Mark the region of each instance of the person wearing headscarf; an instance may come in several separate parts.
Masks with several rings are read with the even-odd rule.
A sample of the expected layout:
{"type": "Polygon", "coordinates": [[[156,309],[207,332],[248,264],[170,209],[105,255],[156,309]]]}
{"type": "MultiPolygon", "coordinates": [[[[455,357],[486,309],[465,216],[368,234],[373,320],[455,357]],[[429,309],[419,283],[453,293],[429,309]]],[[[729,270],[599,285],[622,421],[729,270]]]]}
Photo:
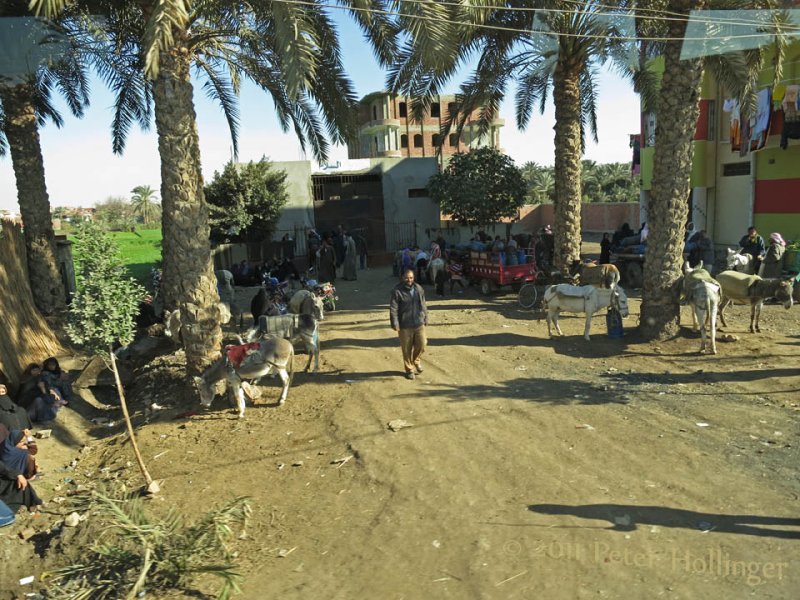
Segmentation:
{"type": "Polygon", "coordinates": [[[4,425],[0,424],[0,461],[10,468],[23,474],[29,480],[35,476],[38,470],[38,466],[34,457],[36,450],[36,446],[29,430],[10,430],[4,425]]]}
{"type": "Polygon", "coordinates": [[[761,269],[759,274],[763,278],[779,278],[783,270],[783,258],[786,246],[785,242],[780,233],[774,232],[770,234],[769,242],[769,246],[763,259],[761,269]]]}
{"type": "Polygon", "coordinates": [[[42,378],[42,369],[40,365],[33,363],[26,367],[21,379],[20,389],[15,402],[27,411],[30,421],[34,423],[40,423],[54,420],[59,408],[63,404],[57,391],[48,389],[42,378]]]}
{"type": "Polygon", "coordinates": [[[27,507],[30,511],[34,512],[36,507],[43,504],[42,500],[38,496],[23,473],[11,467],[0,461],[0,500],[3,502],[15,513],[23,506],[27,507]]]}
{"type": "Polygon", "coordinates": [[[32,428],[31,422],[28,414],[26,410],[20,406],[14,403],[8,395],[8,391],[5,385],[0,384],[0,424],[4,424],[8,430],[23,430],[32,428]]]}

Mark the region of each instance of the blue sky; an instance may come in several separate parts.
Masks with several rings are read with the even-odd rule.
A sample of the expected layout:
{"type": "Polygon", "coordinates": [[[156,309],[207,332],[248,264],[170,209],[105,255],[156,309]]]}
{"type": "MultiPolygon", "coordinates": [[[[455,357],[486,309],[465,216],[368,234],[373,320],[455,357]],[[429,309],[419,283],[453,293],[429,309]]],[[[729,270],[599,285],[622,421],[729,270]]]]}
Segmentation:
{"type": "MultiPolygon", "coordinates": [[[[91,206],[111,196],[130,197],[130,190],[137,185],[149,185],[158,191],[160,184],[160,170],[154,122],[149,132],[131,131],[124,156],[112,154],[109,127],[112,115],[113,98],[98,81],[92,87],[92,104],[83,120],[78,120],[64,113],[65,126],[60,130],[49,124],[40,131],[48,190],[52,206],[91,206]]],[[[627,83],[610,73],[602,73],[600,81],[598,127],[599,145],[589,141],[585,158],[601,162],[629,162],[628,134],[639,132],[639,100],[627,83]]],[[[305,160],[293,133],[283,134],[275,117],[271,98],[253,86],[244,85],[241,97],[241,125],[238,157],[241,161],[258,160],[264,155],[275,161],[305,160]]],[[[511,96],[502,104],[500,117],[506,120],[500,135],[501,147],[520,165],[528,161],[550,165],[553,161],[554,114],[551,104],[543,115],[536,113],[526,131],[517,131],[511,96]]],[[[207,182],[231,158],[231,141],[226,122],[218,106],[206,100],[200,87],[195,87],[195,98],[204,176],[207,182]]],[[[359,96],[384,88],[385,76],[376,63],[359,30],[349,20],[336,19],[340,26],[345,65],[359,96]]],[[[0,160],[0,209],[18,210],[16,187],[10,156],[0,160]]],[[[336,147],[331,154],[331,160],[346,159],[346,147],[336,147]]],[[[449,83],[446,93],[456,92],[465,72],[449,83]]]]}

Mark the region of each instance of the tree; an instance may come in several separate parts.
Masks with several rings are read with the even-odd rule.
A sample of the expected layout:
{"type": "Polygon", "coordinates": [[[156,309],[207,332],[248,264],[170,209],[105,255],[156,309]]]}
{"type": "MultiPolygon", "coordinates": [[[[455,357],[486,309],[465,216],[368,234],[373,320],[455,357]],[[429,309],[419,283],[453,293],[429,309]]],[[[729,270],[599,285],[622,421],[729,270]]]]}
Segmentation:
{"type": "Polygon", "coordinates": [[[484,134],[495,118],[510,82],[517,82],[516,104],[517,124],[520,129],[526,128],[535,105],[542,113],[551,89],[555,110],[555,263],[563,269],[580,257],[581,157],[587,130],[596,137],[596,68],[609,60],[640,89],[648,90],[649,74],[630,61],[632,45],[626,38],[627,13],[595,0],[582,3],[543,0],[524,3],[520,10],[511,11],[506,2],[479,6],[450,4],[448,21],[458,23],[452,30],[439,22],[426,28],[409,26],[409,41],[390,72],[391,88],[422,99],[423,106],[473,53],[480,52],[476,70],[461,87],[460,112],[449,117],[444,126],[441,139],[446,139],[451,127],[461,130],[474,110],[480,109],[479,129],[484,134]]]}
{"type": "Polygon", "coordinates": [[[133,210],[129,201],[123,197],[108,197],[103,202],[95,203],[95,221],[108,231],[130,231],[134,226],[133,210]]]}
{"type": "Polygon", "coordinates": [[[530,197],[534,203],[553,203],[555,195],[555,180],[552,168],[543,168],[537,172],[529,183],[529,193],[530,197]]]}
{"type": "MultiPolygon", "coordinates": [[[[63,124],[63,119],[52,103],[51,94],[54,88],[62,94],[72,114],[80,118],[88,101],[87,76],[73,37],[62,29],[65,19],[61,23],[37,30],[31,22],[19,27],[29,27],[41,45],[41,39],[58,37],[59,56],[35,66],[27,76],[7,78],[0,72],[0,157],[10,150],[24,232],[30,285],[37,308],[44,314],[54,314],[66,308],[66,296],[55,251],[55,241],[39,134],[39,129],[49,120],[60,128],[63,124]]],[[[27,2],[11,0],[0,9],[0,17],[19,17],[27,14],[27,2]]]]}
{"type": "MultiPolygon", "coordinates": [[[[732,96],[742,99],[745,105],[752,105],[757,74],[765,64],[765,47],[748,51],[688,58],[682,56],[682,41],[686,35],[690,12],[710,7],[721,8],[734,5],[739,8],[759,8],[758,2],[709,2],[694,0],[657,0],[659,8],[668,10],[673,17],[664,25],[667,41],[653,49],[664,56],[664,71],[657,103],[648,104],[655,107],[657,116],[652,187],[647,209],[649,233],[645,258],[640,330],[647,339],[662,339],[677,333],[680,308],[679,299],[685,227],[688,217],[688,202],[693,151],[692,141],[699,113],[700,89],[705,70],[709,69],[732,96]]],[[[775,35],[775,81],[779,80],[784,43],[780,35],[780,26],[767,27],[768,23],[757,24],[766,32],[775,35]]],[[[641,27],[658,28],[646,18],[648,13],[644,10],[641,27]]],[[[642,9],[652,9],[652,2],[642,2],[642,9]]],[[[716,32],[723,45],[726,38],[716,32]]]]}
{"type": "Polygon", "coordinates": [[[132,191],[131,204],[133,213],[142,219],[143,224],[149,224],[156,220],[160,215],[160,205],[158,204],[154,190],[148,185],[136,186],[132,191]]]}
{"type": "Polygon", "coordinates": [[[465,153],[454,154],[443,172],[435,174],[428,182],[428,190],[431,198],[439,203],[441,212],[449,214],[458,222],[471,226],[487,226],[495,223],[502,218],[517,217],[519,208],[524,204],[526,189],[524,179],[512,159],[493,148],[484,147],[465,153]]]}
{"type": "MultiPolygon", "coordinates": [[[[343,68],[337,34],[323,4],[315,2],[301,4],[278,2],[229,3],[223,0],[164,2],[157,0],[104,4],[103,29],[110,33],[105,47],[132,57],[127,63],[133,69],[125,76],[114,70],[105,71],[107,81],[120,97],[113,127],[114,140],[124,141],[127,126],[139,115],[126,109],[125,99],[140,81],[152,87],[162,178],[161,187],[164,264],[163,281],[165,306],[181,310],[188,374],[197,375],[220,354],[221,335],[218,297],[209,242],[208,207],[204,196],[199,145],[190,69],[206,79],[204,92],[222,105],[237,150],[238,114],[236,99],[242,77],[248,77],[272,97],[280,124],[286,130],[293,127],[304,150],[308,145],[316,159],[325,160],[329,147],[326,132],[335,143],[346,143],[354,132],[356,96],[343,68]]],[[[386,65],[393,50],[395,28],[381,11],[363,11],[361,2],[345,2],[373,46],[381,63],[386,65]]],[[[63,9],[67,0],[31,0],[33,11],[49,15],[63,9]]],[[[373,0],[369,7],[380,9],[386,5],[382,0],[373,0]]],[[[87,15],[98,7],[87,5],[87,15]]]]}
{"type": "Polygon", "coordinates": [[[84,223],[79,226],[75,239],[75,254],[78,265],[76,272],[77,292],[70,305],[67,332],[72,340],[94,354],[99,354],[113,371],[121,406],[135,456],[150,493],[158,493],[158,484],[152,479],[141,457],[128,411],[123,387],[118,372],[114,350],[115,344],[128,345],[133,341],[135,329],[135,318],[139,309],[139,303],[145,293],[144,288],[128,275],[120,256],[118,247],[96,226],[90,223],[84,223]]]}
{"type": "Polygon", "coordinates": [[[269,239],[281,214],[281,210],[288,200],[288,192],[286,184],[287,173],[273,169],[269,161],[263,159],[257,163],[251,162],[240,165],[228,162],[221,173],[215,172],[212,182],[205,187],[205,194],[210,210],[211,238],[219,242],[230,240],[249,242],[256,242],[269,239]]]}

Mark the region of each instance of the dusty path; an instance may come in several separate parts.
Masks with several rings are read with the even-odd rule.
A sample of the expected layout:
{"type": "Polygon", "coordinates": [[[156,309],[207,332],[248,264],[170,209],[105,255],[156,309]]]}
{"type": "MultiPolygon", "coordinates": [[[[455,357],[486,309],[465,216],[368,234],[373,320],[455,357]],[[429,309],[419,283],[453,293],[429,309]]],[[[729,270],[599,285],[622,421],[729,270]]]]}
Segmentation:
{"type": "MultiPolygon", "coordinates": [[[[247,579],[246,595],[254,599],[267,590],[283,597],[372,598],[648,598],[796,598],[800,587],[800,519],[798,513],[798,356],[796,311],[790,323],[779,307],[767,307],[770,334],[722,345],[718,357],[693,356],[699,340],[680,339],[657,346],[606,340],[603,319],[596,319],[592,343],[581,339],[582,319],[566,319],[564,340],[546,340],[544,323],[515,308],[512,294],[484,300],[473,291],[442,301],[431,298],[430,346],[424,374],[411,383],[400,376],[401,359],[395,335],[388,327],[386,301],[393,280],[386,271],[370,271],[363,281],[339,285],[344,310],[331,315],[325,324],[323,353],[340,402],[331,415],[330,437],[357,454],[357,464],[337,469],[339,499],[311,495],[299,509],[311,538],[291,542],[299,547],[286,558],[271,561],[247,579]],[[386,423],[398,417],[414,427],[391,433],[386,423]]],[[[732,331],[745,325],[744,309],[738,309],[732,331]]]]}
{"type": "MultiPolygon", "coordinates": [[[[688,336],[658,344],[606,339],[603,315],[594,320],[592,342],[582,340],[583,319],[565,317],[563,339],[548,340],[544,322],[517,308],[512,293],[484,299],[474,290],[443,300],[429,298],[431,320],[424,374],[412,382],[403,378],[397,337],[388,326],[387,298],[394,280],[386,268],[359,273],[360,281],[339,283],[340,308],[323,323],[321,373],[297,373],[285,407],[275,408],[279,386],[269,381],[262,387],[267,403],[248,408],[242,421],[218,398],[212,410],[181,419],[186,410],[197,411],[196,397],[182,385],[179,354],[162,356],[140,372],[129,393],[135,408],[156,401],[168,407],[139,429],[139,442],[153,476],[165,480],[156,508],[174,506],[191,516],[235,495],[250,496],[254,511],[246,539],[239,540],[244,599],[509,598],[568,600],[577,598],[796,599],[800,593],[800,497],[799,464],[800,308],[765,307],[761,336],[746,334],[746,308],[733,307],[730,332],[742,338],[737,343],[719,344],[720,355],[697,357],[698,338],[688,336]],[[414,426],[392,433],[386,423],[404,418],[414,426]]],[[[127,447],[115,436],[81,454],[75,480],[100,472],[134,486],[140,482],[127,447]]],[[[633,299],[626,328],[634,329],[640,305],[633,299]]],[[[50,480],[43,480],[41,493],[51,498],[50,480]]]]}

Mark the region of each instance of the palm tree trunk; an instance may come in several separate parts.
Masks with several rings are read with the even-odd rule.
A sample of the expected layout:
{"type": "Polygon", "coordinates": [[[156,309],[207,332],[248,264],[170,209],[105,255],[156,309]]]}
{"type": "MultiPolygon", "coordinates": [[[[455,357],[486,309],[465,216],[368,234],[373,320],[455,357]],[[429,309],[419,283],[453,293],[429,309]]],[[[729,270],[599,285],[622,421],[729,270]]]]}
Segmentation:
{"type": "Polygon", "coordinates": [[[28,83],[11,87],[0,87],[0,96],[5,114],[5,131],[10,149],[24,231],[27,255],[28,273],[35,304],[42,313],[49,315],[65,309],[65,292],[55,252],[55,241],[36,116],[32,101],[33,89],[28,83]]]}
{"type": "Polygon", "coordinates": [[[163,231],[163,287],[165,307],[181,309],[182,337],[186,352],[187,372],[191,375],[199,374],[219,355],[221,344],[219,301],[210,250],[208,209],[204,196],[199,144],[188,57],[185,47],[185,32],[177,32],[175,47],[160,54],[160,70],[154,85],[154,102],[161,167],[162,227],[163,231]]]}
{"type": "MultiPolygon", "coordinates": [[[[674,335],[678,329],[680,307],[679,302],[685,226],[688,215],[688,200],[693,152],[692,140],[699,114],[699,99],[703,68],[702,59],[680,60],[681,41],[667,42],[665,54],[665,67],[658,102],[653,176],[649,203],[647,208],[649,233],[646,247],[640,331],[648,339],[662,339],[674,335]]],[[[702,8],[696,0],[671,0],[668,10],[688,15],[691,9],[702,8]]],[[[670,20],[668,37],[679,40],[685,35],[686,20],[670,20]]]]}
{"type": "Polygon", "coordinates": [[[568,60],[558,66],[554,75],[555,133],[555,157],[554,164],[555,186],[555,215],[554,232],[555,254],[554,260],[556,268],[565,272],[573,261],[580,259],[581,231],[581,156],[582,152],[581,135],[580,65],[568,60]]]}

